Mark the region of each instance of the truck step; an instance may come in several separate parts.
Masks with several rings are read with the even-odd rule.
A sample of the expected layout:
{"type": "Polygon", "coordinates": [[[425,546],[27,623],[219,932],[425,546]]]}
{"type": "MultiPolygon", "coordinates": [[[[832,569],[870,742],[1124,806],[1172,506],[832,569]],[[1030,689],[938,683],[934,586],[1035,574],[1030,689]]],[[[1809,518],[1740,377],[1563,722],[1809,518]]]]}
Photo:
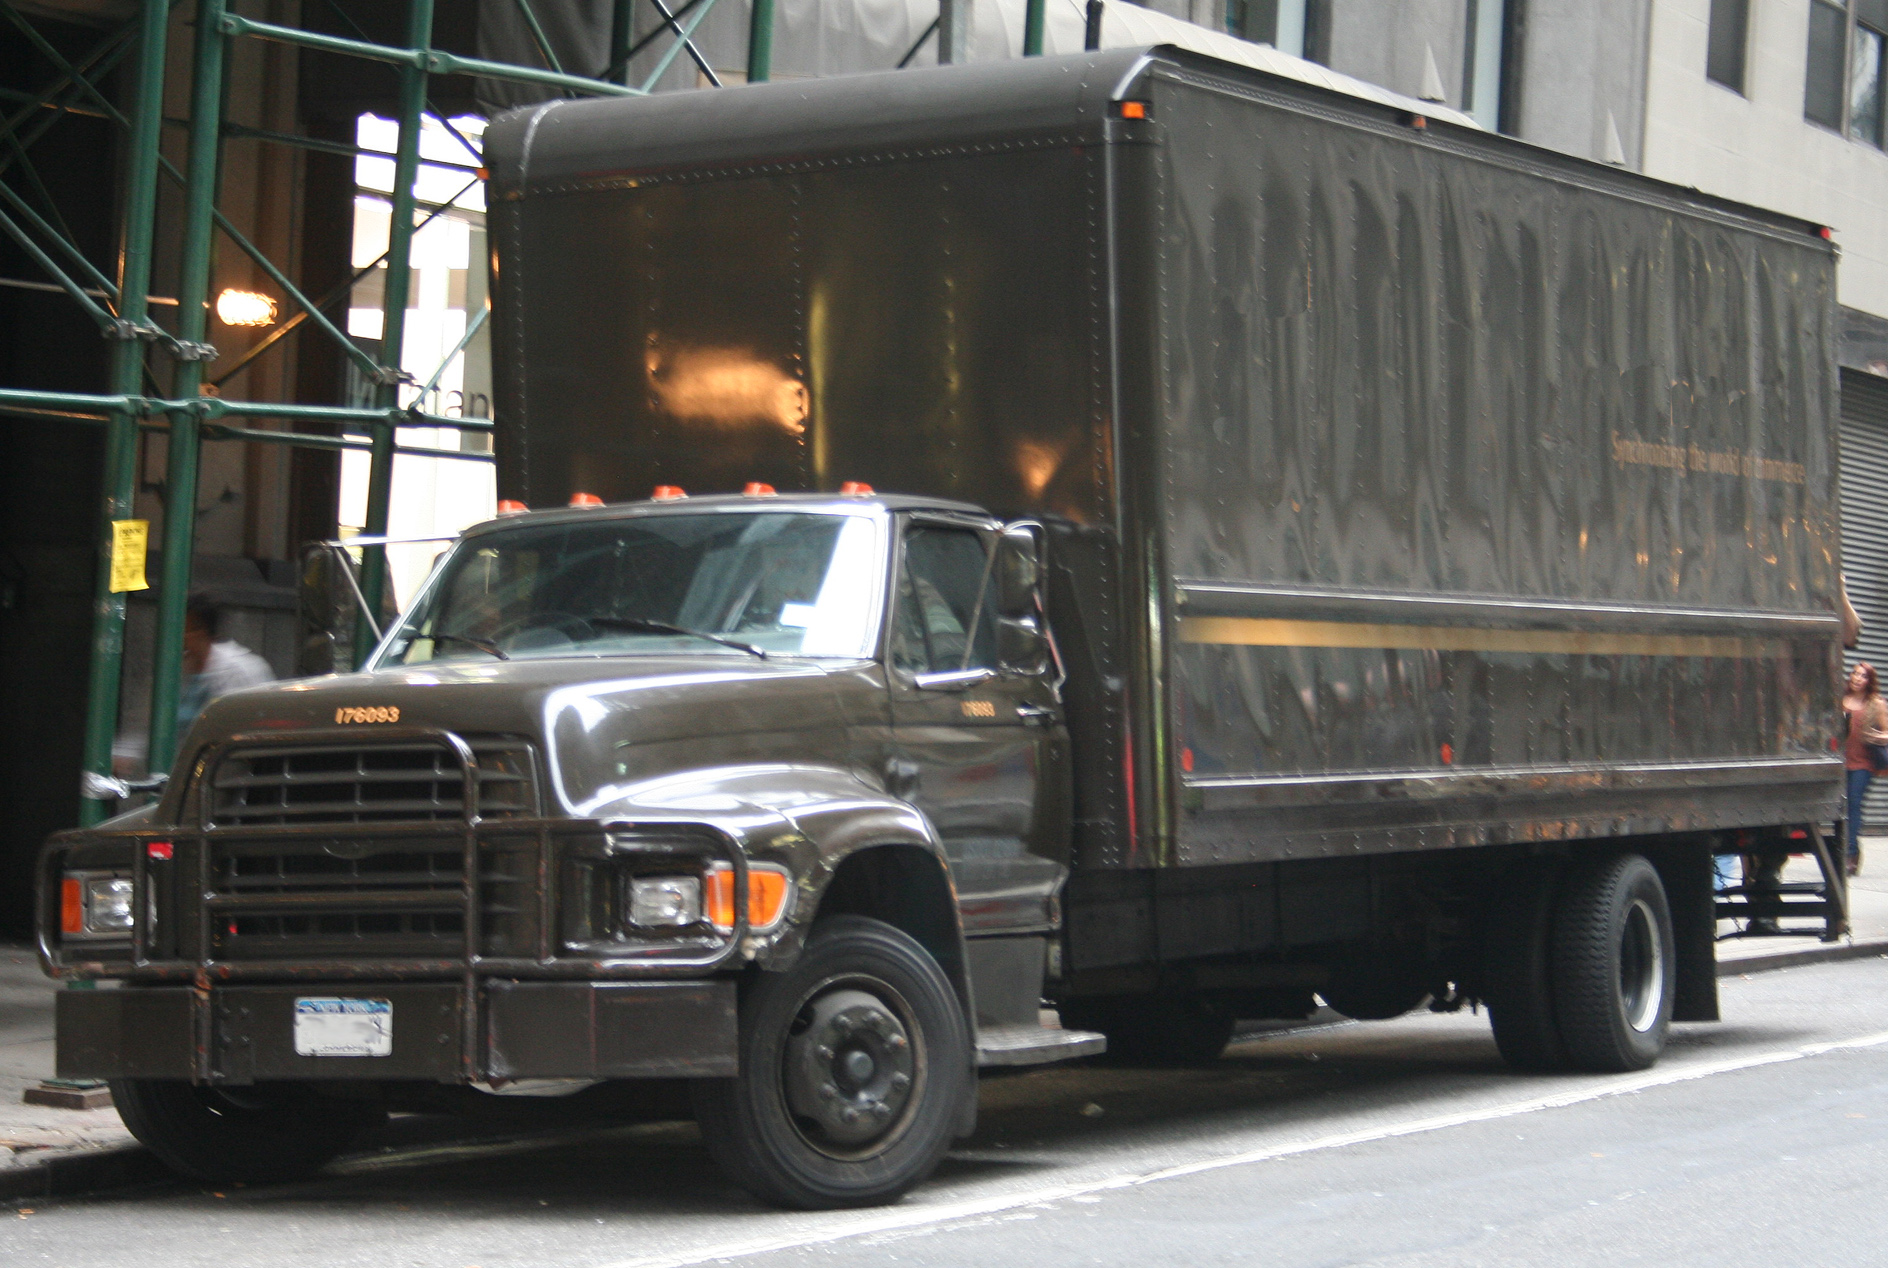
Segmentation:
{"type": "Polygon", "coordinates": [[[1841,907],[1833,902],[1816,900],[1808,901],[1784,901],[1777,899],[1754,898],[1743,902],[1721,902],[1716,905],[1716,914],[1719,919],[1748,919],[1762,917],[1782,918],[1795,917],[1822,919],[1841,914],[1841,907]]]}
{"type": "Polygon", "coordinates": [[[1050,1028],[1039,1025],[1015,1024],[979,1027],[977,1042],[979,1067],[1021,1066],[1042,1064],[1101,1054],[1106,1048],[1106,1036],[1096,1032],[1050,1028]]]}

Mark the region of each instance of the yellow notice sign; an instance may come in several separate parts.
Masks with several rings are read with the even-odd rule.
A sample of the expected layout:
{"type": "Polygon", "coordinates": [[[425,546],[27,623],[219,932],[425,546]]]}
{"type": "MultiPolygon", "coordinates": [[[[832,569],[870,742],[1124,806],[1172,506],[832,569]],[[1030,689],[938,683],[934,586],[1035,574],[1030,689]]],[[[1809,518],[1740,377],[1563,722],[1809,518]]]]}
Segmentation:
{"type": "Polygon", "coordinates": [[[145,575],[145,564],[148,539],[148,521],[132,519],[112,521],[112,548],[110,564],[110,591],[115,593],[144,590],[149,588],[145,575]]]}

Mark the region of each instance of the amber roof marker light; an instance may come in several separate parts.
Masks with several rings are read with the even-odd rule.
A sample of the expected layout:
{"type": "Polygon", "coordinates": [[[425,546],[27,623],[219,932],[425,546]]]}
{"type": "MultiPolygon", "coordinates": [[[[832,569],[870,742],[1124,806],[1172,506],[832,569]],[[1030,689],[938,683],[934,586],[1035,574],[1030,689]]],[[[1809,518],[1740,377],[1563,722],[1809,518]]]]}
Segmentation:
{"type": "Polygon", "coordinates": [[[651,494],[651,500],[658,501],[683,500],[689,496],[681,486],[665,485],[656,485],[651,494]]]}
{"type": "Polygon", "coordinates": [[[839,491],[842,496],[855,497],[865,497],[874,495],[874,488],[868,483],[857,481],[844,481],[841,486],[839,491]]]}
{"type": "Polygon", "coordinates": [[[585,492],[576,492],[571,495],[568,505],[572,507],[591,507],[604,505],[603,499],[593,494],[585,492]]]}

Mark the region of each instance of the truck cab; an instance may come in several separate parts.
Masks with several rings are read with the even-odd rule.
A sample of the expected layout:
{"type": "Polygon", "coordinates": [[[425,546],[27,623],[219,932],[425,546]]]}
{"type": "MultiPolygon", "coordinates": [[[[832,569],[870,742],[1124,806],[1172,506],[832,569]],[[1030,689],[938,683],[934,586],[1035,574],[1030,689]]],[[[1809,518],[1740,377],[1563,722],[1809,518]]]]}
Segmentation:
{"type": "Polygon", "coordinates": [[[188,735],[178,778],[155,808],[53,841],[45,860],[44,956],[54,973],[116,988],[61,993],[59,1060],[62,1075],[110,1077],[132,1128],[176,1165],[220,1178],[306,1169],[343,1145],[362,1105],[397,1103],[407,1084],[691,1078],[716,1151],[752,1188],[797,1205],[854,1201],[915,1180],[974,1118],[974,1067],[1099,1051],[1100,1036],[1045,1029],[1038,1019],[1045,961],[1069,861],[1069,762],[1058,659],[1041,613],[1038,525],[1002,522],[969,504],[864,493],[690,497],[670,488],[658,500],[513,515],[475,527],[455,543],[361,673],[271,685],[218,700],[188,735]]]}

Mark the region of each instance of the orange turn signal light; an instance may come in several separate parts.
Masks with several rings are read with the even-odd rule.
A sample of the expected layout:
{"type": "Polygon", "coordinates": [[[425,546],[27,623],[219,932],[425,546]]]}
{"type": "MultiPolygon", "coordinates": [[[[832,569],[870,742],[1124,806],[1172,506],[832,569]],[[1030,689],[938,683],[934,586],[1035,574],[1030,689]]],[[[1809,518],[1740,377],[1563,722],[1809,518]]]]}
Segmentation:
{"type": "Polygon", "coordinates": [[[684,499],[688,496],[685,490],[679,486],[665,485],[656,485],[651,495],[651,499],[657,501],[663,501],[684,499]]]}
{"type": "MultiPolygon", "coordinates": [[[[748,871],[749,925],[752,931],[762,932],[772,929],[785,917],[792,888],[785,870],[768,865],[750,864],[748,871]]],[[[718,866],[706,875],[704,887],[704,909],[710,922],[718,928],[733,929],[735,907],[735,877],[732,867],[718,866]]]]}
{"type": "Polygon", "coordinates": [[[604,505],[603,499],[593,494],[585,492],[576,492],[571,495],[568,505],[572,507],[579,507],[600,506],[604,505]]]}
{"type": "Polygon", "coordinates": [[[83,900],[80,881],[76,878],[67,877],[63,879],[61,894],[61,930],[67,934],[83,933],[83,900]]]}
{"type": "Polygon", "coordinates": [[[1142,101],[1127,100],[1119,103],[1118,108],[1119,117],[1126,119],[1143,119],[1147,117],[1147,103],[1142,101]]]}
{"type": "Polygon", "coordinates": [[[874,492],[873,486],[864,482],[856,481],[844,481],[839,489],[842,496],[871,496],[874,492]]]}

